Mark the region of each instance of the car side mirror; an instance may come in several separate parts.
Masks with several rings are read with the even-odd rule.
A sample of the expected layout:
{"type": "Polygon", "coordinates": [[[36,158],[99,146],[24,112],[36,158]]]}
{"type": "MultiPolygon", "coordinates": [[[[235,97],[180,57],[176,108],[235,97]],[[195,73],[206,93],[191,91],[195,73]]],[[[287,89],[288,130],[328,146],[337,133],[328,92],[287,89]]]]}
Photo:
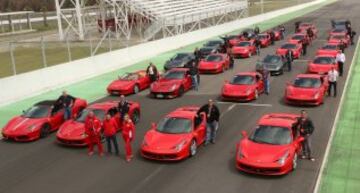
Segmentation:
{"type": "Polygon", "coordinates": [[[157,124],[153,122],[152,124],[151,122],[151,130],[155,130],[157,126],[157,124]]]}
{"type": "Polygon", "coordinates": [[[243,138],[247,138],[248,136],[247,132],[246,131],[242,131],[241,133],[243,137],[243,138]]]}

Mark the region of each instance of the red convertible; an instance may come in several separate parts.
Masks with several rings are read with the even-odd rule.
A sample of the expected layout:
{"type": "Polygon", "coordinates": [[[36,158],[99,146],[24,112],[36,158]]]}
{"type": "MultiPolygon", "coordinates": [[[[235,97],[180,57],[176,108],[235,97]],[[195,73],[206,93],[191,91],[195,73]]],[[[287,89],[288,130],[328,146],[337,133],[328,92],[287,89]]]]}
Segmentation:
{"type": "Polygon", "coordinates": [[[231,82],[226,81],[222,89],[222,93],[221,95],[223,100],[238,101],[245,101],[256,100],[259,96],[260,94],[264,92],[264,84],[261,73],[255,72],[241,72],[234,76],[234,77],[231,82]]]}
{"type": "Polygon", "coordinates": [[[334,57],[332,56],[320,55],[322,56],[317,56],[313,61],[309,62],[308,67],[308,73],[323,74],[327,74],[332,68],[336,68],[334,69],[338,70],[338,65],[336,62],[334,57]]]}
{"type": "Polygon", "coordinates": [[[203,114],[196,118],[196,114],[200,107],[183,107],[175,110],[167,115],[157,124],[153,123],[151,129],[145,134],[141,148],[141,155],[145,158],[155,160],[173,161],[182,160],[188,157],[195,156],[198,147],[204,143],[206,132],[206,116],[203,114]]]}
{"type": "Polygon", "coordinates": [[[305,139],[292,130],[293,125],[297,120],[299,116],[295,114],[275,113],[263,115],[258,123],[256,128],[252,130],[250,134],[245,131],[242,132],[243,137],[237,145],[236,156],[236,167],[240,170],[249,173],[264,175],[284,175],[296,169],[298,161],[298,156],[301,150],[301,142],[305,139]]]}
{"type": "Polygon", "coordinates": [[[218,73],[223,72],[228,69],[229,69],[230,61],[230,59],[228,55],[226,54],[222,54],[218,53],[216,54],[211,54],[206,57],[206,58],[201,60],[198,66],[199,72],[202,73],[218,73]]]}
{"type": "Polygon", "coordinates": [[[269,34],[267,33],[261,33],[263,34],[258,34],[258,37],[260,41],[261,45],[261,47],[268,47],[271,43],[271,38],[269,34]]]}
{"type": "Polygon", "coordinates": [[[276,54],[278,55],[285,56],[286,53],[288,49],[292,50],[292,51],[294,55],[294,59],[298,59],[301,56],[302,52],[302,46],[301,44],[291,43],[286,43],[281,46],[281,47],[277,49],[276,54]]]}
{"type": "Polygon", "coordinates": [[[127,73],[122,76],[117,79],[119,80],[114,80],[107,88],[107,92],[112,95],[127,95],[135,93],[135,94],[149,87],[151,82],[149,76],[147,76],[146,71],[141,70],[133,73],[127,73]]]}
{"type": "MultiPolygon", "coordinates": [[[[106,114],[109,114],[116,118],[117,121],[120,122],[119,114],[117,110],[118,101],[107,101],[109,102],[96,103],[89,106],[75,119],[66,121],[59,129],[57,133],[57,142],[64,145],[71,146],[78,146],[82,147],[87,145],[87,139],[84,134],[85,134],[85,130],[84,123],[90,111],[93,111],[95,115],[99,120],[103,121],[106,114]]],[[[140,118],[140,106],[138,103],[129,101],[130,105],[129,115],[132,119],[134,123],[139,122],[140,118]]]]}
{"type": "Polygon", "coordinates": [[[293,35],[289,38],[288,42],[290,43],[301,44],[303,40],[308,41],[306,42],[310,42],[310,40],[308,36],[309,35],[307,35],[303,33],[298,33],[293,35]]]}
{"type": "Polygon", "coordinates": [[[253,56],[251,55],[256,53],[256,48],[254,42],[254,40],[249,40],[251,41],[241,41],[237,44],[233,46],[231,52],[235,58],[239,58],[240,57],[244,58],[249,57],[253,56]]]}
{"type": "Polygon", "coordinates": [[[183,95],[185,91],[187,91],[191,89],[192,85],[192,80],[190,75],[189,74],[189,69],[187,68],[175,68],[166,72],[160,79],[150,85],[150,94],[152,97],[159,98],[174,98],[183,95]]]}
{"type": "Polygon", "coordinates": [[[341,43],[341,40],[345,45],[346,48],[349,44],[350,46],[350,37],[347,35],[332,35],[334,36],[330,36],[328,40],[328,43],[332,43],[339,44],[341,43]]]}
{"type": "MultiPolygon", "coordinates": [[[[10,120],[2,130],[2,134],[5,140],[6,139],[17,141],[33,141],[48,136],[52,132],[58,129],[64,122],[64,110],[59,107],[55,106],[54,107],[55,101],[50,100],[46,101],[43,101],[36,104],[27,110],[21,115],[15,117],[10,120]]],[[[76,99],[74,104],[72,107],[72,114],[75,115],[79,113],[82,109],[86,108],[87,104],[85,100],[80,99],[76,99]]]]}
{"type": "Polygon", "coordinates": [[[325,77],[321,75],[315,74],[299,74],[293,83],[288,83],[285,90],[285,94],[284,99],[287,104],[304,105],[318,105],[323,104],[326,94],[328,87],[328,81],[326,75],[325,77]]]}
{"type": "Polygon", "coordinates": [[[326,55],[334,57],[336,57],[336,56],[338,53],[340,49],[338,44],[334,43],[328,43],[326,44],[317,50],[316,55],[317,56],[326,55]]]}

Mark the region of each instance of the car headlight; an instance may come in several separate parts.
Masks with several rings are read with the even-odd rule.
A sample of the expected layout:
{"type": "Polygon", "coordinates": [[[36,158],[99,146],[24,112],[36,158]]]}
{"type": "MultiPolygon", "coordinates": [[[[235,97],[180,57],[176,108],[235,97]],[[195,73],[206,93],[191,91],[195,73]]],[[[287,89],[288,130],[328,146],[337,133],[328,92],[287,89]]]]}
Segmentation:
{"type": "Polygon", "coordinates": [[[32,132],[36,129],[36,125],[34,125],[36,124],[32,125],[28,127],[28,131],[32,132]]]}
{"type": "Polygon", "coordinates": [[[176,151],[177,152],[181,151],[185,145],[186,144],[186,140],[181,141],[179,144],[178,144],[174,146],[174,148],[176,151]]]}
{"type": "Polygon", "coordinates": [[[284,155],[279,159],[278,158],[277,163],[281,165],[282,167],[284,165],[286,160],[289,156],[289,151],[286,151],[284,155]]]}
{"type": "Polygon", "coordinates": [[[238,153],[238,157],[241,159],[245,157],[240,147],[239,146],[238,153]]]}
{"type": "Polygon", "coordinates": [[[315,99],[319,98],[319,92],[317,92],[314,96],[315,99]]]}
{"type": "Polygon", "coordinates": [[[170,89],[170,91],[175,91],[177,87],[177,85],[173,85],[170,89]]]}
{"type": "Polygon", "coordinates": [[[250,95],[252,92],[252,90],[251,89],[247,89],[246,94],[246,95],[250,95]]]}

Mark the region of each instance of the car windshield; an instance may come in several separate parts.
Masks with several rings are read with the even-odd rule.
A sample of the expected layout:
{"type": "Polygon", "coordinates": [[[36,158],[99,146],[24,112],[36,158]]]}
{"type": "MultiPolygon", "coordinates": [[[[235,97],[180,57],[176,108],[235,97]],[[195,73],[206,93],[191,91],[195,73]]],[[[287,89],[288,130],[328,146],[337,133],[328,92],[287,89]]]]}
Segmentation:
{"type": "Polygon", "coordinates": [[[260,34],[257,36],[261,39],[267,39],[268,37],[268,35],[264,34],[260,34]]]}
{"type": "Polygon", "coordinates": [[[210,41],[205,44],[207,46],[216,46],[221,44],[223,42],[219,41],[210,41]]]}
{"type": "Polygon", "coordinates": [[[104,120],[105,114],[106,114],[104,110],[100,109],[86,109],[84,110],[83,110],[76,120],[77,122],[81,122],[84,123],[86,119],[86,118],[91,111],[93,111],[95,116],[100,120],[104,120]]]}
{"type": "Polygon", "coordinates": [[[334,35],[334,37],[333,35],[331,39],[336,39],[340,40],[345,38],[345,36],[343,35],[334,35]]]}
{"type": "Polygon", "coordinates": [[[247,75],[239,75],[235,76],[231,82],[231,84],[238,85],[251,85],[255,83],[255,78],[253,76],[247,75]]]}
{"type": "Polygon", "coordinates": [[[263,62],[266,63],[276,63],[280,61],[280,57],[275,55],[268,55],[264,58],[263,62]]]}
{"type": "Polygon", "coordinates": [[[166,117],[160,121],[157,127],[157,131],[163,133],[174,134],[178,134],[187,133],[191,132],[192,128],[192,122],[190,119],[174,117],[166,117]]]}
{"type": "Polygon", "coordinates": [[[48,116],[50,111],[50,106],[46,106],[38,105],[32,107],[23,113],[25,114],[21,115],[26,118],[43,118],[48,116]]]}
{"type": "Polygon", "coordinates": [[[118,79],[123,80],[137,80],[139,76],[137,75],[139,74],[133,73],[127,73],[125,74],[118,79]]]}
{"type": "Polygon", "coordinates": [[[333,59],[335,58],[327,57],[318,57],[314,59],[313,63],[318,64],[333,64],[335,60],[333,59]]]}
{"type": "Polygon", "coordinates": [[[184,71],[168,71],[168,72],[164,74],[164,78],[167,79],[183,79],[184,77],[184,71]]]}
{"type": "Polygon", "coordinates": [[[280,47],[283,49],[295,49],[296,47],[296,45],[294,44],[285,44],[280,47]]]}
{"type": "Polygon", "coordinates": [[[295,40],[300,40],[304,39],[304,36],[302,35],[295,35],[291,38],[295,40]]]}
{"type": "Polygon", "coordinates": [[[291,136],[291,132],[290,129],[282,127],[262,125],[255,129],[255,131],[250,135],[249,139],[254,142],[257,143],[265,144],[278,145],[283,145],[290,144],[292,140],[291,136]]]}
{"type": "Polygon", "coordinates": [[[335,29],[331,32],[338,33],[345,33],[346,32],[345,29],[335,29]]]}
{"type": "Polygon", "coordinates": [[[329,50],[336,50],[337,48],[337,46],[335,45],[331,45],[329,44],[324,46],[323,45],[322,49],[329,50]]]}
{"type": "Polygon", "coordinates": [[[207,53],[211,52],[215,49],[211,47],[204,47],[200,49],[200,52],[207,53]]]}
{"type": "Polygon", "coordinates": [[[299,78],[295,79],[293,86],[294,85],[295,87],[306,88],[319,88],[321,85],[321,80],[317,78],[299,78]]]}
{"type": "Polygon", "coordinates": [[[183,53],[181,54],[177,54],[174,58],[173,56],[173,60],[181,60],[185,59],[188,55],[188,54],[183,53]]]}
{"type": "Polygon", "coordinates": [[[242,47],[250,46],[250,42],[241,42],[237,44],[237,46],[242,47]]]}
{"type": "Polygon", "coordinates": [[[222,61],[222,56],[218,55],[210,55],[206,57],[205,60],[205,61],[212,62],[218,62],[222,61]]]}

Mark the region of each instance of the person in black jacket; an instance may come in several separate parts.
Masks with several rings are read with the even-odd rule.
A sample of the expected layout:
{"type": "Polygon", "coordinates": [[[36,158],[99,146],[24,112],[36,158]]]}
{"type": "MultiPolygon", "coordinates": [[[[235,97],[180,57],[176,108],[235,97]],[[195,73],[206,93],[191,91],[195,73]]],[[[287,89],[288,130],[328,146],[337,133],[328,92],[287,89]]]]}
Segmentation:
{"type": "Polygon", "coordinates": [[[201,53],[198,47],[196,47],[193,54],[194,54],[195,58],[196,65],[198,65],[199,62],[201,58],[201,53]]]}
{"type": "Polygon", "coordinates": [[[285,55],[287,67],[289,72],[292,70],[292,63],[294,59],[294,57],[293,53],[291,49],[288,49],[285,55]]]}
{"type": "Polygon", "coordinates": [[[157,80],[158,76],[158,71],[155,65],[151,62],[150,62],[149,66],[147,68],[146,72],[149,77],[151,82],[153,82],[157,80]]]}
{"type": "Polygon", "coordinates": [[[197,117],[201,116],[202,112],[203,113],[206,115],[207,121],[206,138],[205,143],[206,146],[210,142],[214,144],[219,123],[220,116],[220,112],[218,108],[214,103],[215,102],[211,99],[209,99],[208,104],[205,105],[200,108],[197,113],[197,117]]]}
{"type": "Polygon", "coordinates": [[[311,148],[310,137],[313,133],[315,129],[312,120],[308,118],[308,115],[306,111],[304,110],[301,111],[301,115],[298,119],[297,124],[297,129],[300,135],[300,136],[304,138],[304,140],[302,143],[302,148],[303,152],[302,159],[308,159],[312,161],[316,161],[315,160],[311,155],[311,148]]]}
{"type": "Polygon", "coordinates": [[[260,55],[261,42],[259,38],[258,37],[254,40],[255,48],[256,46],[256,51],[257,55],[260,55]]]}
{"type": "Polygon", "coordinates": [[[56,101],[52,108],[55,109],[55,107],[62,108],[64,109],[64,120],[69,120],[72,116],[72,111],[71,109],[74,104],[76,99],[73,96],[69,95],[68,95],[67,91],[63,91],[62,94],[56,101]]]}
{"type": "Polygon", "coordinates": [[[127,115],[130,109],[130,105],[128,101],[126,100],[124,95],[121,95],[120,98],[120,100],[118,104],[118,111],[120,115],[120,123],[122,123],[124,119],[124,115],[125,117],[126,113],[127,115]]]}
{"type": "Polygon", "coordinates": [[[194,60],[189,68],[189,73],[191,77],[192,81],[192,85],[194,90],[198,91],[198,85],[199,87],[198,79],[199,73],[198,68],[194,60]]]}

